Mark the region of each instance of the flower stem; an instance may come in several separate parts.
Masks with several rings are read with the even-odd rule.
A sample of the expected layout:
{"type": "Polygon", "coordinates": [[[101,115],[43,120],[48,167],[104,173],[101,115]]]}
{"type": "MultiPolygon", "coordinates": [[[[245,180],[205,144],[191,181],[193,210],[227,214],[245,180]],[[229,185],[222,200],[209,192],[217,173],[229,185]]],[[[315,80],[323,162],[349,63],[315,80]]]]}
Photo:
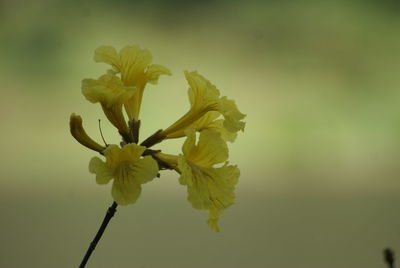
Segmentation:
{"type": "Polygon", "coordinates": [[[91,255],[95,248],[98,242],[101,238],[109,222],[114,215],[116,211],[117,206],[118,206],[116,202],[113,202],[111,206],[108,209],[101,225],[96,235],[93,240],[90,244],[88,249],[79,267],[80,268],[84,268],[91,255]]]}
{"type": "Polygon", "coordinates": [[[384,259],[388,266],[388,268],[395,268],[395,257],[394,252],[393,250],[389,248],[385,248],[383,254],[384,252],[384,259]]]}

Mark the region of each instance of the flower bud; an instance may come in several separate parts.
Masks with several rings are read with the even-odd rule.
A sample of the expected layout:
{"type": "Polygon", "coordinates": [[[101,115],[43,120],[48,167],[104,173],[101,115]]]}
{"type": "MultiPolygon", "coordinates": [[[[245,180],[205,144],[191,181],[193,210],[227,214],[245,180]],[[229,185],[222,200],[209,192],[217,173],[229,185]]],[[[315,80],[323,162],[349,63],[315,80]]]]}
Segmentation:
{"type": "Polygon", "coordinates": [[[70,117],[70,131],[72,135],[79,143],[88,148],[98,152],[101,153],[105,148],[96,142],[88,136],[84,129],[82,123],[82,117],[73,113],[70,117]]]}

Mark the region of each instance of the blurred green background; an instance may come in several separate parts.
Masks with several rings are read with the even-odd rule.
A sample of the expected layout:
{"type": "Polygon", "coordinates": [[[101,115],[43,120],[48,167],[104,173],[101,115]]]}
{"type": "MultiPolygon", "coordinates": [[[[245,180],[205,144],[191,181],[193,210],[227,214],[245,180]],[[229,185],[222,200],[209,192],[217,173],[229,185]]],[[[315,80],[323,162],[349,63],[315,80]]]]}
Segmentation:
{"type": "MultiPolygon", "coordinates": [[[[215,233],[206,226],[206,212],[194,210],[186,200],[186,189],[177,182],[178,174],[166,172],[158,179],[144,186],[141,198],[135,205],[119,208],[87,267],[175,267],[255,267],[385,267],[381,257],[383,248],[390,245],[400,253],[400,184],[399,180],[400,134],[400,75],[400,7],[397,1],[309,1],[305,0],[291,1],[127,1],[0,0],[0,124],[1,161],[0,178],[0,267],[77,267],[98,227],[107,207],[111,203],[110,186],[98,186],[87,168],[89,159],[97,154],[82,147],[70,137],[68,123],[70,112],[81,114],[89,135],[100,141],[97,119],[101,117],[104,135],[110,144],[120,140],[97,106],[87,102],[79,91],[82,78],[96,78],[109,67],[93,61],[94,49],[101,45],[123,46],[135,43],[151,50],[155,62],[171,69],[173,77],[161,77],[158,85],[146,87],[142,113],[142,137],[166,127],[187,110],[188,104],[183,70],[197,70],[215,84],[223,94],[235,99],[241,111],[247,114],[245,132],[240,134],[230,150],[230,161],[241,168],[241,176],[237,191],[237,202],[221,216],[221,233],[215,233]]],[[[178,153],[183,140],[165,142],[161,147],[167,152],[178,153]]]]}

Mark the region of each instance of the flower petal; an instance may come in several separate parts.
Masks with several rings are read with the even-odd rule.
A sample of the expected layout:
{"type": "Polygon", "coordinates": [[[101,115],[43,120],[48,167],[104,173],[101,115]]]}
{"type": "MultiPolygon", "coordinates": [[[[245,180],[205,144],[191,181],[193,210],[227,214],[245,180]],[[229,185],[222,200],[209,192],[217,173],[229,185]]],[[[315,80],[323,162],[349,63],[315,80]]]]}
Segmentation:
{"type": "Polygon", "coordinates": [[[197,145],[192,147],[190,151],[184,152],[186,158],[191,162],[203,167],[211,167],[216,164],[224,162],[228,159],[228,148],[225,141],[221,138],[220,134],[212,130],[207,129],[200,132],[200,136],[197,145]]]}
{"type": "Polygon", "coordinates": [[[95,50],[95,54],[94,59],[96,62],[103,62],[112,65],[116,70],[117,68],[118,71],[120,62],[118,53],[117,52],[114,47],[110,46],[100,46],[95,50]]]}
{"type": "Polygon", "coordinates": [[[152,62],[152,56],[149,50],[147,49],[142,49],[138,46],[136,45],[134,46],[127,46],[123,47],[120,51],[120,57],[122,65],[121,68],[124,68],[126,72],[128,69],[135,68],[143,70],[152,62]]]}
{"type": "Polygon", "coordinates": [[[163,74],[167,75],[171,75],[171,74],[170,70],[165,67],[155,64],[151,64],[153,65],[148,66],[146,73],[147,78],[148,82],[153,83],[151,84],[156,84],[158,81],[159,76],[163,74]]]}
{"type": "Polygon", "coordinates": [[[130,143],[121,148],[121,151],[119,155],[119,161],[122,162],[126,161],[134,163],[139,160],[140,156],[142,155],[146,148],[147,147],[141,146],[140,146],[134,143],[130,143]]]}
{"type": "Polygon", "coordinates": [[[131,204],[135,202],[138,198],[140,194],[141,190],[141,184],[145,183],[153,179],[157,175],[158,171],[158,167],[157,162],[150,157],[151,156],[147,156],[135,162],[121,162],[115,170],[115,179],[113,185],[112,191],[112,195],[114,199],[118,204],[123,205],[131,204]]]}
{"type": "Polygon", "coordinates": [[[113,168],[117,166],[119,162],[119,155],[121,148],[118,146],[114,144],[110,144],[112,145],[108,145],[106,149],[103,151],[104,155],[106,158],[106,163],[113,168]]]}
{"type": "Polygon", "coordinates": [[[224,124],[225,120],[221,119],[217,120],[216,120],[207,125],[206,128],[217,132],[221,135],[221,138],[225,141],[234,142],[236,138],[237,134],[236,132],[232,132],[227,129],[224,124]]]}
{"type": "MultiPolygon", "coordinates": [[[[206,113],[202,116],[202,117],[195,121],[190,125],[186,128],[193,128],[197,131],[200,131],[207,128],[212,122],[215,119],[220,116],[220,112],[210,111],[206,113]]],[[[170,134],[168,136],[169,139],[184,137],[186,135],[185,132],[186,129],[182,128],[177,131],[170,134]]]]}
{"type": "Polygon", "coordinates": [[[185,76],[190,86],[188,93],[190,102],[192,106],[192,109],[199,110],[216,110],[219,99],[220,92],[212,83],[196,72],[191,72],[185,71],[185,76]]]}
{"type": "Polygon", "coordinates": [[[222,214],[222,210],[217,209],[213,208],[209,210],[209,217],[207,221],[207,223],[211,229],[212,229],[217,232],[220,232],[220,229],[218,225],[219,216],[222,214]]]}
{"type": "Polygon", "coordinates": [[[119,165],[124,162],[135,163],[140,157],[146,148],[133,143],[129,143],[131,144],[125,145],[122,149],[118,146],[113,144],[108,146],[104,151],[104,154],[107,160],[107,164],[115,168],[119,165]]]}
{"type": "Polygon", "coordinates": [[[191,151],[195,148],[196,138],[196,133],[194,128],[190,128],[186,129],[184,133],[185,133],[187,137],[182,147],[182,151],[184,155],[189,155],[191,151]]]}
{"type": "MultiPolygon", "coordinates": [[[[215,111],[209,111],[203,116],[192,124],[190,127],[192,127],[196,129],[196,131],[202,131],[206,129],[210,129],[215,131],[221,134],[221,137],[223,140],[233,142],[236,138],[237,134],[234,132],[229,132],[224,125],[224,121],[223,119],[215,120],[217,118],[221,115],[219,112],[215,111]]],[[[184,135],[184,134],[180,136],[180,137],[184,135]]]]}
{"type": "Polygon", "coordinates": [[[132,170],[132,175],[134,175],[136,180],[137,181],[141,184],[147,183],[153,179],[157,176],[159,170],[157,162],[150,156],[146,156],[135,162],[135,163],[132,170]]]}
{"type": "Polygon", "coordinates": [[[208,224],[215,230],[219,230],[217,224],[218,218],[222,211],[233,204],[235,197],[234,190],[237,183],[240,172],[236,166],[228,165],[218,168],[204,168],[196,165],[188,161],[182,156],[178,160],[178,166],[181,172],[181,176],[179,180],[182,185],[187,185],[188,195],[188,200],[194,208],[209,211],[209,217],[208,224]]]}
{"type": "Polygon", "coordinates": [[[86,79],[82,80],[82,92],[86,99],[91,102],[95,103],[99,102],[109,107],[115,104],[122,104],[128,101],[134,94],[136,89],[133,87],[125,87],[119,77],[109,74],[100,76],[98,79],[86,79]]]}
{"type": "Polygon", "coordinates": [[[112,189],[112,195],[117,204],[124,205],[135,203],[139,196],[141,191],[141,184],[145,183],[153,179],[158,174],[158,163],[150,156],[145,156],[144,158],[140,158],[146,147],[132,143],[120,148],[116,145],[110,145],[103,151],[106,158],[106,163],[95,157],[91,160],[90,167],[90,172],[98,174],[98,183],[107,183],[111,178],[115,178],[112,189]]]}
{"type": "Polygon", "coordinates": [[[232,100],[227,99],[227,97],[223,97],[221,98],[220,107],[220,111],[223,115],[225,119],[224,126],[231,132],[236,132],[240,130],[242,130],[243,131],[245,126],[245,122],[239,120],[245,119],[246,115],[241,113],[238,109],[234,101],[232,100]]]}
{"type": "Polygon", "coordinates": [[[96,174],[96,182],[99,184],[107,184],[113,177],[112,169],[98,157],[93,157],[89,163],[89,172],[96,174]]]}
{"type": "Polygon", "coordinates": [[[217,168],[202,168],[186,162],[190,169],[181,167],[185,164],[181,161],[178,162],[179,168],[182,168],[182,174],[180,180],[181,184],[188,185],[188,199],[195,208],[208,210],[212,208],[224,209],[233,204],[235,196],[234,193],[234,189],[240,173],[238,167],[230,165],[217,168]],[[186,172],[190,171],[190,173],[186,172]]]}
{"type": "Polygon", "coordinates": [[[114,180],[112,188],[112,195],[115,201],[120,205],[126,205],[135,203],[138,198],[139,198],[141,191],[141,186],[130,173],[126,173],[126,175],[122,177],[120,177],[114,180]]]}
{"type": "Polygon", "coordinates": [[[209,111],[199,119],[192,124],[191,126],[193,126],[196,130],[200,130],[204,129],[216,119],[220,116],[220,113],[216,111],[209,111]]]}
{"type": "Polygon", "coordinates": [[[140,88],[144,87],[144,86],[147,81],[145,81],[145,70],[148,65],[152,62],[152,56],[148,49],[141,49],[137,46],[126,46],[120,50],[120,70],[122,79],[126,85],[131,86],[135,86],[140,88]]]}

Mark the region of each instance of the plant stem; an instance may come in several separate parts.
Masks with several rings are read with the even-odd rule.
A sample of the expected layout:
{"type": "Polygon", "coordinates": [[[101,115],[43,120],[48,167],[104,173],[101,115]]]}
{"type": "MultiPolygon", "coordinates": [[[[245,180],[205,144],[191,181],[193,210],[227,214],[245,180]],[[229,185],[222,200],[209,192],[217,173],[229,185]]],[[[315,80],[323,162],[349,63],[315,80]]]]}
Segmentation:
{"type": "Polygon", "coordinates": [[[395,257],[394,252],[393,250],[389,248],[385,248],[383,254],[384,252],[384,259],[388,266],[388,268],[395,268],[395,257]]]}
{"type": "Polygon", "coordinates": [[[108,209],[101,225],[96,235],[93,240],[90,244],[88,249],[79,267],[80,268],[84,268],[91,255],[95,248],[98,242],[101,238],[109,222],[114,215],[116,211],[117,206],[118,206],[116,202],[113,202],[111,206],[108,209]]]}

